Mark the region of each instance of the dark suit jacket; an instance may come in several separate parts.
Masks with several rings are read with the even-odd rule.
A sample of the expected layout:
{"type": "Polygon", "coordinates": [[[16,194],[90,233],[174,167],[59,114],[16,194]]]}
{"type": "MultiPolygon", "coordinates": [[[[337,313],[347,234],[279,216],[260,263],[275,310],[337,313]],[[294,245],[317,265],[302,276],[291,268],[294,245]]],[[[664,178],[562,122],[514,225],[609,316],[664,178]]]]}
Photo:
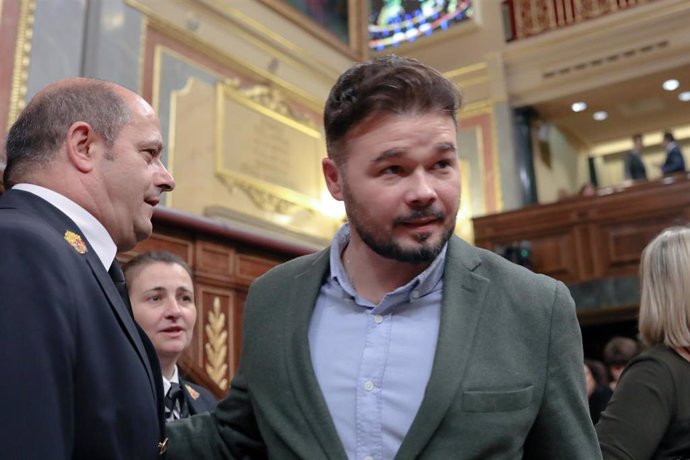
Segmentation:
{"type": "Polygon", "coordinates": [[[216,406],[218,402],[212,394],[205,388],[195,384],[187,380],[180,378],[180,382],[185,399],[188,403],[190,415],[194,415],[199,414],[213,410],[216,406]]]}
{"type": "Polygon", "coordinates": [[[672,149],[668,151],[665,160],[664,164],[662,166],[662,174],[668,174],[676,172],[683,172],[686,170],[683,156],[679,147],[676,144],[672,149]]]}
{"type": "Polygon", "coordinates": [[[624,160],[624,174],[626,179],[638,180],[642,180],[647,179],[646,168],[643,162],[639,153],[634,152],[630,151],[626,156],[624,160]]]}
{"type": "Polygon", "coordinates": [[[138,328],[104,267],[76,225],[65,215],[46,201],[27,192],[8,190],[0,198],[0,392],[4,396],[0,413],[0,457],[10,459],[60,460],[65,459],[110,459],[127,460],[159,458],[158,445],[164,430],[162,407],[162,384],[159,367],[152,345],[138,328]],[[87,251],[83,255],[64,238],[67,230],[79,235],[87,251]]]}
{"type": "MultiPolygon", "coordinates": [[[[573,302],[565,286],[543,275],[536,275],[488,251],[474,248],[454,236],[450,242],[445,269],[440,332],[433,367],[422,403],[395,459],[574,459],[591,460],[601,458],[585,395],[581,337],[573,302]]],[[[212,412],[169,424],[170,460],[223,458],[342,459],[346,456],[312,368],[308,338],[309,321],[324,277],[329,270],[329,254],[328,250],[302,257],[272,269],[254,283],[246,300],[242,353],[238,370],[227,398],[212,412]]]]}

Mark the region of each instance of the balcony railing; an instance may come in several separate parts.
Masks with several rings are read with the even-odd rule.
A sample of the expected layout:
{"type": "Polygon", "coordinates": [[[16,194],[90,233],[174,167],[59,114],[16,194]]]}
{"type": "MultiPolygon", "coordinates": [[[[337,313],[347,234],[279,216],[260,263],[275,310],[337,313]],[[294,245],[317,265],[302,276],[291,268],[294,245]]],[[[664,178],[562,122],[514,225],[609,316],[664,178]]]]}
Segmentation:
{"type": "Polygon", "coordinates": [[[655,0],[504,0],[502,4],[503,8],[506,41],[513,41],[541,34],[553,30],[565,27],[636,6],[640,4],[648,3],[655,0]]]}

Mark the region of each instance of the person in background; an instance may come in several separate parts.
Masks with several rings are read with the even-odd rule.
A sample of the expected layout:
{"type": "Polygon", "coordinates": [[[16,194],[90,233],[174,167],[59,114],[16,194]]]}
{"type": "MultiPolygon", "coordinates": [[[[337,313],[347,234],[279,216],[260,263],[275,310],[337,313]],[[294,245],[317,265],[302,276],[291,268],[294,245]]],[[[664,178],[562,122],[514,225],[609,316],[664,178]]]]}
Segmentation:
{"type": "Polygon", "coordinates": [[[641,294],[639,329],[642,340],[650,347],[631,360],[622,374],[617,388],[596,427],[599,440],[604,458],[633,460],[652,459],[690,459],[690,356],[690,227],[673,227],[662,232],[643,251],[640,268],[641,294]]]}
{"type": "Polygon", "coordinates": [[[603,355],[603,360],[606,365],[609,372],[610,380],[609,386],[613,390],[615,390],[621,374],[629,361],[639,353],[639,345],[635,340],[625,337],[616,336],[608,341],[604,348],[603,355]]]}
{"type": "Polygon", "coordinates": [[[603,363],[599,361],[585,359],[584,365],[586,384],[586,390],[588,398],[591,421],[596,424],[599,419],[601,413],[605,408],[613,393],[608,383],[607,372],[603,363]]]}
{"type": "Polygon", "coordinates": [[[624,178],[628,180],[647,180],[646,168],[642,160],[641,155],[643,148],[642,134],[636,134],[632,137],[633,143],[633,149],[627,153],[624,159],[624,178]]]}
{"type": "Polygon", "coordinates": [[[214,408],[217,402],[209,391],[180,377],[177,361],[192,341],[197,314],[194,298],[194,288],[191,270],[185,261],[170,252],[160,251],[140,253],[125,266],[125,275],[134,316],[136,320],[151,340],[156,350],[161,367],[165,396],[166,420],[169,421],[208,411],[214,408]]]}
{"type": "Polygon", "coordinates": [[[387,56],[351,67],[338,79],[325,104],[324,119],[328,157],[322,160],[322,170],[331,196],[344,202],[348,219],[327,249],[277,266],[253,282],[245,302],[241,358],[228,395],[213,412],[169,423],[169,460],[234,458],[337,459],[559,458],[593,460],[601,457],[586,401],[581,337],[573,300],[564,284],[509,262],[495,253],[474,247],[454,235],[460,195],[456,113],[461,103],[457,88],[437,71],[413,59],[387,56]]]}
{"type": "Polygon", "coordinates": [[[666,157],[664,162],[661,166],[661,170],[664,175],[680,172],[685,172],[686,170],[683,154],[674,137],[671,132],[664,132],[663,136],[662,143],[666,152],[666,157]]]}
{"type": "Polygon", "coordinates": [[[130,312],[122,271],[115,259],[116,252],[129,250],[152,233],[152,212],[163,192],[172,190],[175,182],[160,160],[163,145],[159,119],[149,104],[138,95],[114,83],[82,78],[72,78],[51,84],[34,96],[9,130],[6,142],[7,163],[3,180],[8,189],[0,198],[0,386],[3,401],[0,416],[0,457],[7,459],[80,459],[125,460],[158,458],[166,449],[162,385],[157,357],[147,336],[138,328],[130,312]]]}

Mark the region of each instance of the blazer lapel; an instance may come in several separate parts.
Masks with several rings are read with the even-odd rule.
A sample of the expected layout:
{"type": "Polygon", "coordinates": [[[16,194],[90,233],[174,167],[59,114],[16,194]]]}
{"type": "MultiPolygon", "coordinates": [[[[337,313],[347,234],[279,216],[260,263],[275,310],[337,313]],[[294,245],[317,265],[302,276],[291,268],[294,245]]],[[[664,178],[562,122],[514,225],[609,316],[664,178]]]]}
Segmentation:
{"type": "Polygon", "coordinates": [[[323,278],[329,269],[329,250],[327,249],[320,253],[307,270],[297,275],[288,296],[289,314],[285,317],[287,345],[284,349],[288,372],[293,392],[304,417],[318,441],[325,457],[331,459],[347,459],[346,455],[318,383],[312,364],[308,338],[308,331],[313,309],[319,294],[323,278]]]}
{"type": "Polygon", "coordinates": [[[156,386],[153,379],[153,374],[146,351],[131,314],[124,303],[110,277],[105,270],[100,261],[92,251],[93,256],[86,256],[87,262],[106,296],[113,311],[121,327],[130,341],[145,368],[149,381],[152,393],[157,396],[156,386]]]}
{"type": "Polygon", "coordinates": [[[464,372],[470,357],[471,348],[489,282],[489,280],[472,272],[481,263],[472,247],[460,239],[453,237],[449,243],[444,276],[441,322],[437,347],[431,374],[420,408],[397,454],[395,459],[412,459],[417,458],[436,430],[461,387],[464,372]]]}

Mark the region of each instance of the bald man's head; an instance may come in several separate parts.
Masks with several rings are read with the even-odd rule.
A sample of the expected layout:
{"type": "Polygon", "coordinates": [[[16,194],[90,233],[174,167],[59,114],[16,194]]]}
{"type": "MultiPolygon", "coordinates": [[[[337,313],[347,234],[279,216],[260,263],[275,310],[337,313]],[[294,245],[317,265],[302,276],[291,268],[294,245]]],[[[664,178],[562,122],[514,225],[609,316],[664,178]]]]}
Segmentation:
{"type": "Polygon", "coordinates": [[[102,137],[107,147],[112,145],[122,128],[130,122],[131,112],[126,98],[130,95],[135,96],[132,92],[115,84],[98,80],[83,78],[70,78],[49,85],[34,96],[9,131],[6,143],[7,163],[4,175],[5,188],[9,188],[26,177],[33,167],[44,165],[53,160],[63,143],[70,127],[76,122],[87,122],[98,135],[102,137]]]}

